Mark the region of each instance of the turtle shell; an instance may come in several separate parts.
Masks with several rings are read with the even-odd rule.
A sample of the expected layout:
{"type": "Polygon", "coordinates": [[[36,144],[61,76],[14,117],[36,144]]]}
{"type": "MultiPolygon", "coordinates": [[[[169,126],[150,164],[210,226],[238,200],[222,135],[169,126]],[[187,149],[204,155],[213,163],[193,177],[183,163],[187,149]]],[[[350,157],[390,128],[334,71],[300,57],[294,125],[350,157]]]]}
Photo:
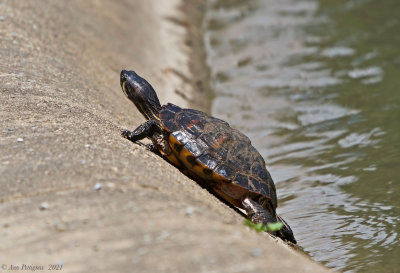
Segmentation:
{"type": "Polygon", "coordinates": [[[164,129],[168,134],[168,142],[174,157],[169,158],[171,162],[182,167],[185,171],[210,188],[235,205],[241,207],[241,199],[248,195],[256,195],[268,200],[275,212],[277,204],[276,189],[273,181],[265,166],[264,160],[257,150],[252,146],[249,138],[237,130],[230,127],[227,122],[210,116],[203,112],[191,109],[183,109],[171,103],[163,106],[160,112],[160,119],[164,129]]]}

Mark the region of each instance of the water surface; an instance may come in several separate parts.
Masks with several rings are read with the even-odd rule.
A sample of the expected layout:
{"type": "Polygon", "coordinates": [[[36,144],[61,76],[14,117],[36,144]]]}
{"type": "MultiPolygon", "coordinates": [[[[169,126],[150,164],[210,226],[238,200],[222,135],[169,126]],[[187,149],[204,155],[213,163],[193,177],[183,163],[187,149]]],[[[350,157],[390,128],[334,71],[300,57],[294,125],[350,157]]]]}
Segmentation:
{"type": "Polygon", "coordinates": [[[400,272],[400,89],[400,0],[377,1],[359,0],[346,1],[338,0],[303,1],[287,0],[261,0],[245,1],[209,0],[205,23],[205,41],[208,57],[207,62],[211,70],[211,83],[216,95],[212,105],[212,114],[228,121],[235,127],[245,132],[263,156],[278,188],[279,212],[290,224],[301,246],[315,259],[334,269],[349,272],[400,272]]]}

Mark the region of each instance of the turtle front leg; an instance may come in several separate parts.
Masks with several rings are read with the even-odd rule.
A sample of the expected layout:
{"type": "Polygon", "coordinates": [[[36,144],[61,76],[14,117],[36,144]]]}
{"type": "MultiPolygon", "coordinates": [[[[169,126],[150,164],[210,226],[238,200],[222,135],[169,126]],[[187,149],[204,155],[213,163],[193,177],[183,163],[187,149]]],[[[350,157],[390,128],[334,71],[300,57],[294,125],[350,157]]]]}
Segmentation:
{"type": "MultiPolygon", "coordinates": [[[[261,223],[267,227],[268,223],[272,223],[277,222],[277,218],[272,215],[258,203],[253,200],[249,197],[246,197],[242,202],[242,204],[246,211],[248,218],[254,223],[261,223]]],[[[276,235],[275,231],[274,233],[270,234],[276,235]]]]}
{"type": "Polygon", "coordinates": [[[121,134],[123,137],[133,142],[149,137],[152,138],[152,137],[155,133],[160,131],[158,124],[158,122],[154,120],[149,120],[139,126],[132,132],[128,130],[123,130],[121,134]]]}
{"type": "Polygon", "coordinates": [[[121,134],[123,137],[131,141],[146,147],[148,150],[160,156],[162,156],[162,155],[159,150],[154,143],[155,142],[156,142],[157,135],[160,135],[161,133],[160,127],[158,122],[154,120],[150,120],[138,126],[133,132],[132,132],[128,130],[123,130],[121,134]],[[148,137],[152,139],[153,143],[145,144],[139,141],[139,140],[148,137]]]}

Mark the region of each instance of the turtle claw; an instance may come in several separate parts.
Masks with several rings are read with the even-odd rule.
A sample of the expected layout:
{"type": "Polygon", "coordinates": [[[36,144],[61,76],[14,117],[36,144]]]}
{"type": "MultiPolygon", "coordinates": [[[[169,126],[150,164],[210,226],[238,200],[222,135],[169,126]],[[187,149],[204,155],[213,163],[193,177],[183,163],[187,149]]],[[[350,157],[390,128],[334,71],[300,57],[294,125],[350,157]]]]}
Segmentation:
{"type": "Polygon", "coordinates": [[[158,149],[157,149],[153,143],[145,144],[138,140],[133,140],[131,139],[135,136],[134,132],[132,132],[128,130],[125,129],[121,131],[121,136],[127,139],[132,141],[141,146],[143,146],[148,150],[160,156],[161,156],[161,154],[158,149]]]}
{"type": "Polygon", "coordinates": [[[122,129],[121,136],[127,139],[129,139],[130,135],[131,135],[131,131],[124,129],[123,131],[122,129]]]}

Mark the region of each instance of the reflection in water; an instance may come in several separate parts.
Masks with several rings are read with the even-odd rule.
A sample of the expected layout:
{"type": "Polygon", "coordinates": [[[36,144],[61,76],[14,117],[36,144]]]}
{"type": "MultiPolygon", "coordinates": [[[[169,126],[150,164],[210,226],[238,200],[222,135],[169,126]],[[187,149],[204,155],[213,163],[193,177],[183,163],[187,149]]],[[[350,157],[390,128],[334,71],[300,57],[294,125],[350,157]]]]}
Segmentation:
{"type": "Polygon", "coordinates": [[[245,132],[264,157],[277,185],[280,202],[279,211],[292,227],[299,242],[312,257],[330,267],[347,272],[395,272],[400,266],[399,222],[400,216],[400,182],[398,177],[400,162],[400,82],[398,78],[400,74],[400,23],[398,17],[400,2],[396,0],[378,1],[310,0],[306,1],[284,0],[280,1],[266,0],[240,1],[210,0],[205,21],[205,41],[214,90],[216,95],[212,108],[212,114],[229,121],[233,126],[245,132]]]}

